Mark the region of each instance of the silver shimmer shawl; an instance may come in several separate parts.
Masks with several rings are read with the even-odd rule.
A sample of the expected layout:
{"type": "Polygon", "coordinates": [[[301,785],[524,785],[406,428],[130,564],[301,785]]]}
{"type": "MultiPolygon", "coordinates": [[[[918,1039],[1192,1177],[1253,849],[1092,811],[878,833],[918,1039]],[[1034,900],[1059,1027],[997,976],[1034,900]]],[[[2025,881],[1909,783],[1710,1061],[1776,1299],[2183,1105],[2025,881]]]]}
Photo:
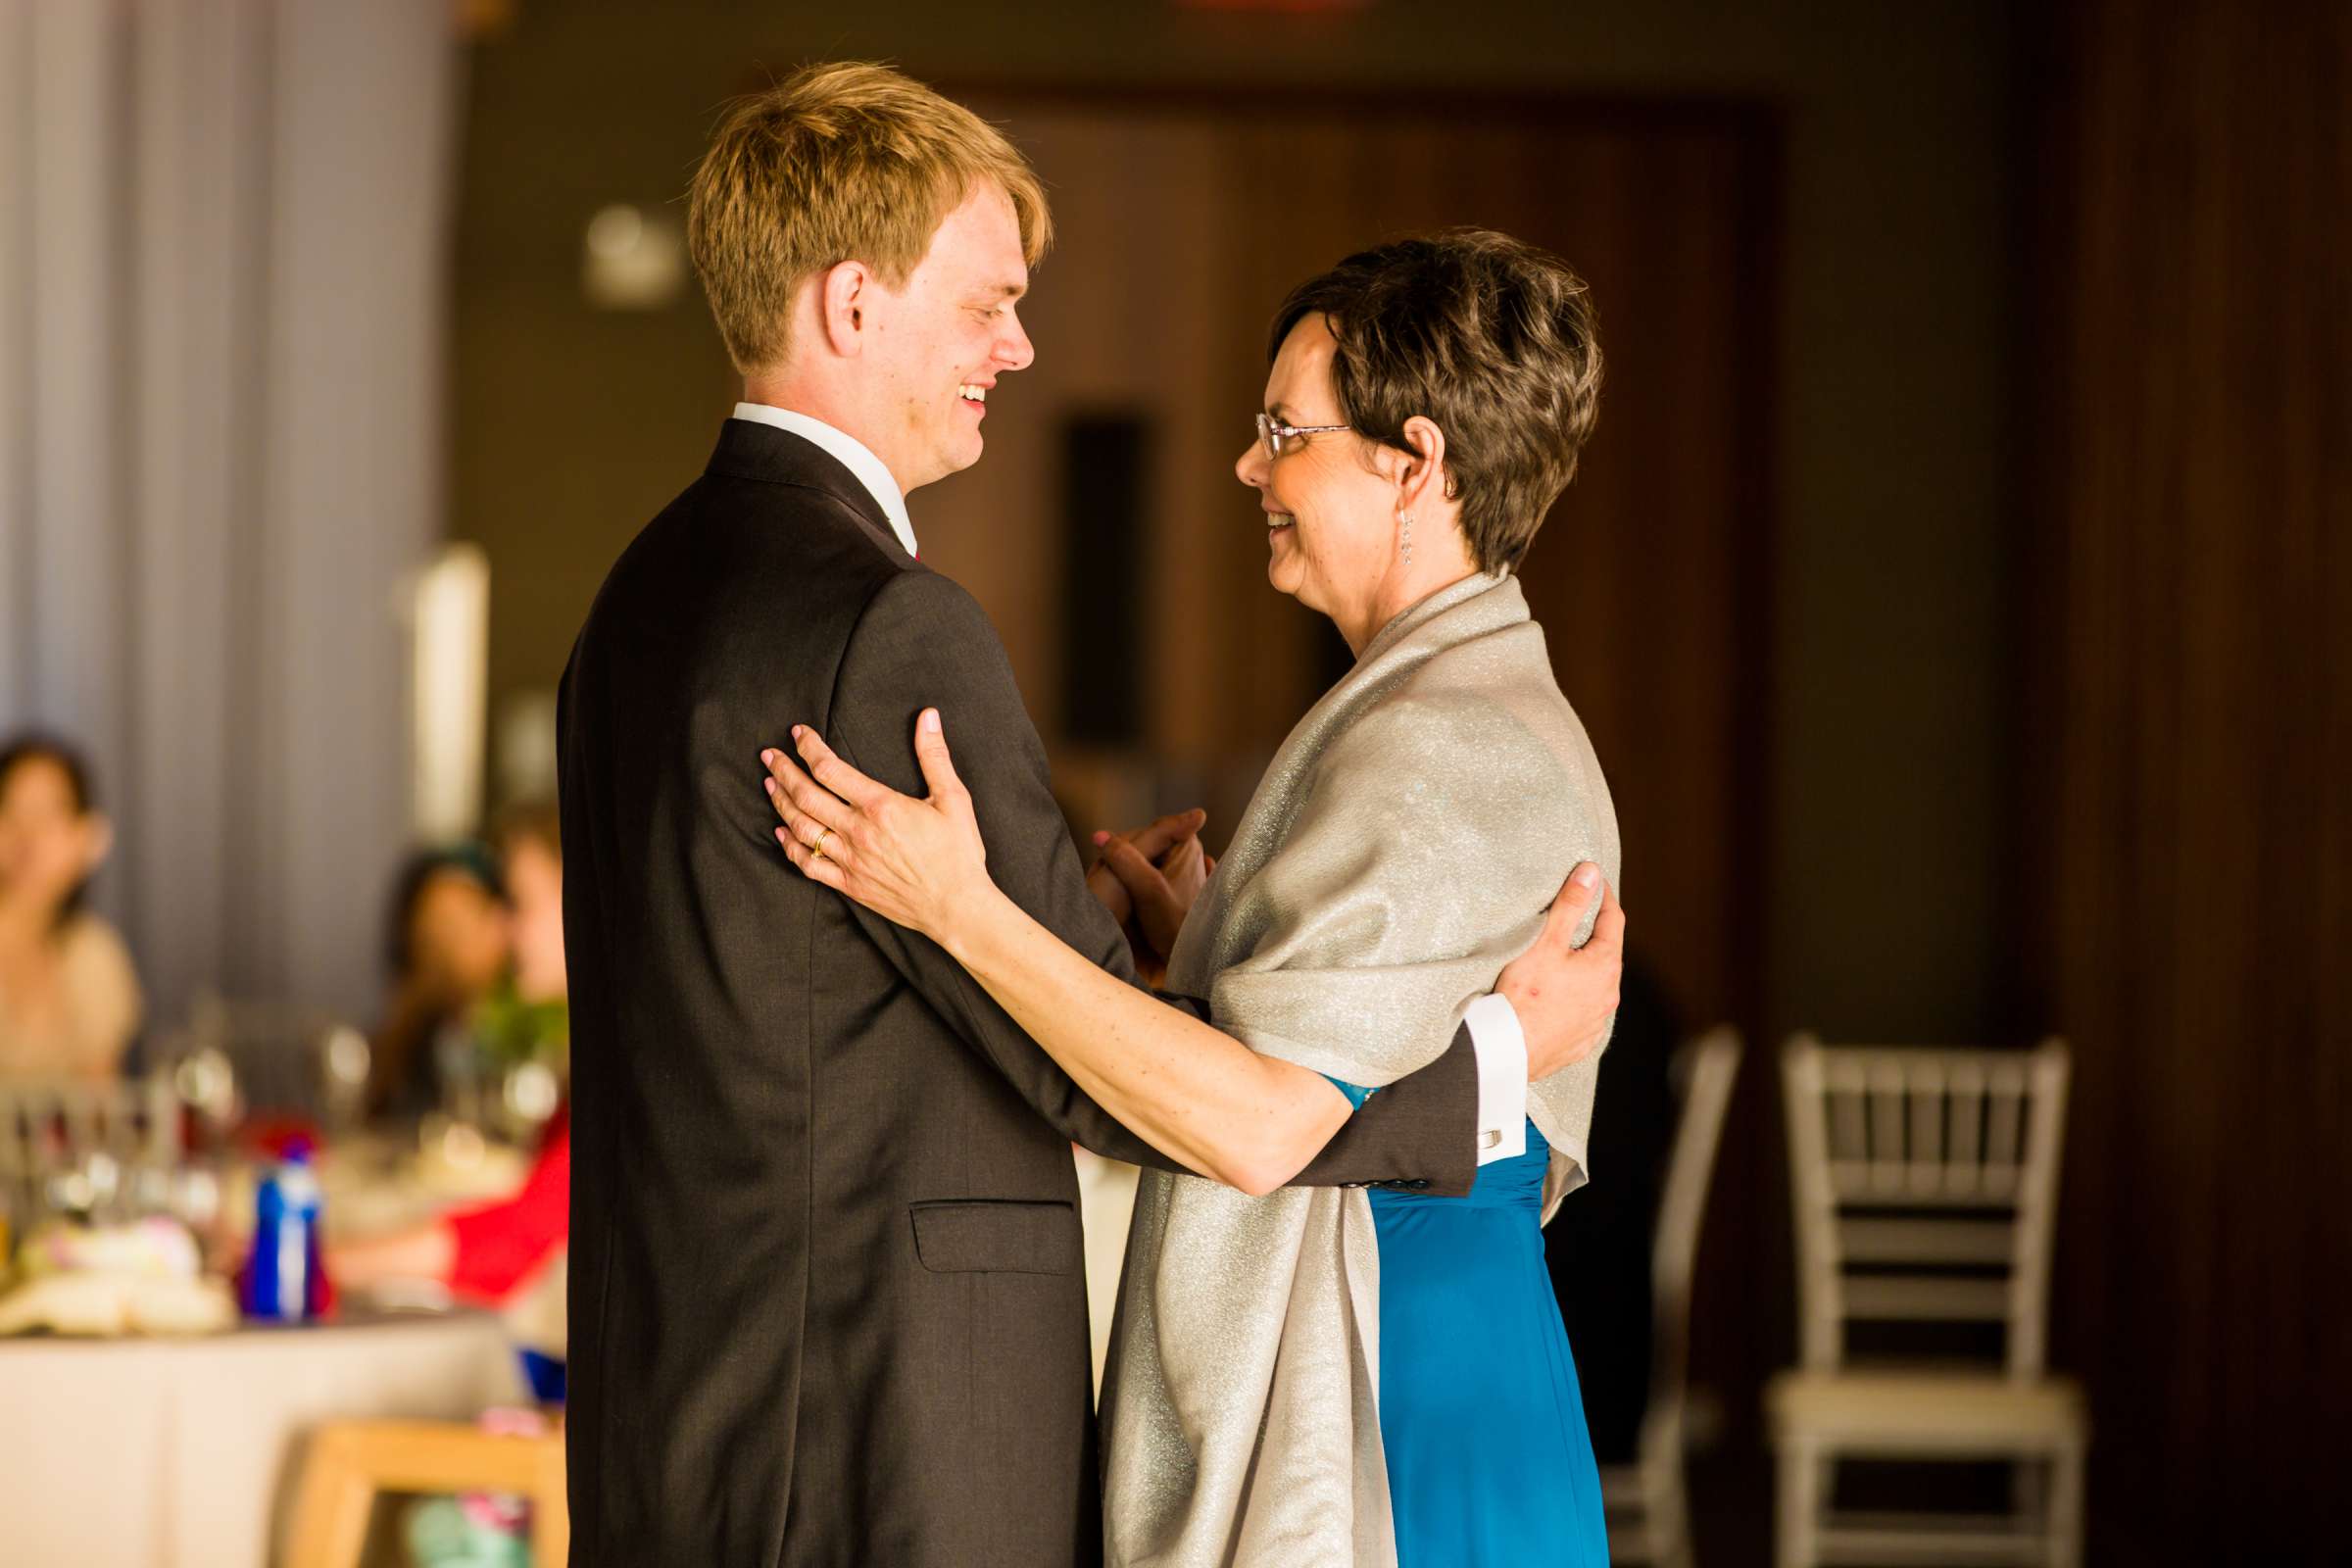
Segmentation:
{"type": "MultiPolygon", "coordinates": [[[[1468,1006],[1533,939],[1570,868],[1590,858],[1617,878],[1620,849],[1611,802],[1583,728],[1555,684],[1544,644],[1515,578],[1473,574],[1397,615],[1289,735],[1170,956],[1170,989],[1210,999],[1211,1021],[1254,1050],[1369,1089],[1387,1085],[1435,1059],[1468,1006]]],[[[1258,1200],[1199,1177],[1145,1171],[1139,1190],[1103,1396],[1106,1549],[1109,1568],[1390,1568],[1396,1559],[1377,1406],[1379,1262],[1371,1208],[1362,1191],[1287,1189],[1258,1200]]],[[[1529,1112],[1552,1148],[1544,1210],[1582,1180],[1597,1059],[1536,1086],[1529,1112]]]]}

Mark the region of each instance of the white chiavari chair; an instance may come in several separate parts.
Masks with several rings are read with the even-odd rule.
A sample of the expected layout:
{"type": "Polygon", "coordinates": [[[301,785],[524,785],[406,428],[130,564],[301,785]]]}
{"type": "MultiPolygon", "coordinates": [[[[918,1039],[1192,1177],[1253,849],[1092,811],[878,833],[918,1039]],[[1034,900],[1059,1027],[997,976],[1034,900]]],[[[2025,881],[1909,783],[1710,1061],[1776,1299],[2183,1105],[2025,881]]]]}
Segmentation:
{"type": "Polygon", "coordinates": [[[2071,1568],[2080,1561],[2086,1409],[2078,1385],[2044,1371],[2048,1282],[2069,1066],[2065,1044],[2053,1038],[2031,1052],[1825,1047],[1809,1034],[1795,1037],[1784,1059],[1798,1262],[1802,1366],[1776,1379],[1766,1397],[1778,1467],[1777,1558],[1780,1567],[1847,1562],[2034,1564],[2071,1568]],[[2004,1461],[2015,1467],[2014,1508],[2007,1514],[1845,1513],[1832,1508],[1840,1460],[2004,1461]],[[1857,1323],[1999,1326],[2006,1348],[1998,1363],[1875,1362],[1852,1353],[1849,1329],[1857,1323]]]}

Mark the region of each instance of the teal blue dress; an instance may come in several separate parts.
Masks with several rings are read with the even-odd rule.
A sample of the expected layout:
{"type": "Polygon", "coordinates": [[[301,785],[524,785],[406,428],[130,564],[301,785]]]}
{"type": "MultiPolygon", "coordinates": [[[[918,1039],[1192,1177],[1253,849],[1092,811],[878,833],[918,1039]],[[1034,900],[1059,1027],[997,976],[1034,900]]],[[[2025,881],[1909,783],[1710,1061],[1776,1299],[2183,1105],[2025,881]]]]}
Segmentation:
{"type": "MultiPolygon", "coordinates": [[[[1539,1216],[1550,1147],[1530,1122],[1524,1154],[1480,1168],[1471,1194],[1453,1199],[1378,1188],[1369,1193],[1380,1251],[1380,1421],[1400,1568],[1603,1568],[1608,1556],[1597,1473],[1570,1348],[1545,1261],[1539,1216]]],[[[1360,1106],[1366,1092],[1342,1082],[1341,1091],[1360,1106]]]]}

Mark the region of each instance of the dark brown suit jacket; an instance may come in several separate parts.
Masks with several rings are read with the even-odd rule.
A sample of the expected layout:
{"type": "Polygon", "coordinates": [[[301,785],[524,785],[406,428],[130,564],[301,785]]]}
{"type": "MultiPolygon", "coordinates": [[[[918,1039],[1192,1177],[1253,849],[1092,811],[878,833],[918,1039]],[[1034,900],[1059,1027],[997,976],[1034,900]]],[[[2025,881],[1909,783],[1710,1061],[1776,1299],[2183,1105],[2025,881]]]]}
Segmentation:
{"type": "MultiPolygon", "coordinates": [[[[902,552],[872,497],[813,444],[765,425],[730,419],[706,474],[644,530],[610,572],[576,643],[562,692],[560,753],[574,1085],[568,1454],[574,1564],[740,1568],[1061,1568],[1100,1560],[1081,1240],[1068,1140],[1129,1161],[1170,1163],[1103,1113],[940,949],[804,879],[782,858],[757,754],[808,721],[856,765],[906,793],[924,793],[910,741],[918,709],[938,705],[976,805],[993,877],[1026,909],[1079,950],[1132,980],[1123,938],[1089,894],[1003,650],[974,600],[902,552]]],[[[1299,1179],[1318,1184],[1391,1179],[1466,1192],[1474,1170],[1475,1066],[1464,1033],[1437,1064],[1376,1097],[1299,1179]]]]}

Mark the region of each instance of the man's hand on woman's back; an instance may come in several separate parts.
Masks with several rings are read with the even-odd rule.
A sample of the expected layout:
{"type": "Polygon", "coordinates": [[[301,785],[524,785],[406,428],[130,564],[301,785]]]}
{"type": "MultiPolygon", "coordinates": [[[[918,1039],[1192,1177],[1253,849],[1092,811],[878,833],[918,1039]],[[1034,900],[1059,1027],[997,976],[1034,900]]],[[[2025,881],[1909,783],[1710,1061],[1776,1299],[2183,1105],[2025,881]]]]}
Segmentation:
{"type": "Polygon", "coordinates": [[[1626,915],[1596,865],[1587,862],[1578,866],[1561,890],[1535,944],[1502,970],[1494,989],[1510,1001],[1527,1042],[1530,1081],[1540,1080],[1588,1058],[1607,1043],[1617,1009],[1626,915]],[[1590,937],[1580,949],[1574,939],[1597,902],[1598,914],[1590,937]]]}

